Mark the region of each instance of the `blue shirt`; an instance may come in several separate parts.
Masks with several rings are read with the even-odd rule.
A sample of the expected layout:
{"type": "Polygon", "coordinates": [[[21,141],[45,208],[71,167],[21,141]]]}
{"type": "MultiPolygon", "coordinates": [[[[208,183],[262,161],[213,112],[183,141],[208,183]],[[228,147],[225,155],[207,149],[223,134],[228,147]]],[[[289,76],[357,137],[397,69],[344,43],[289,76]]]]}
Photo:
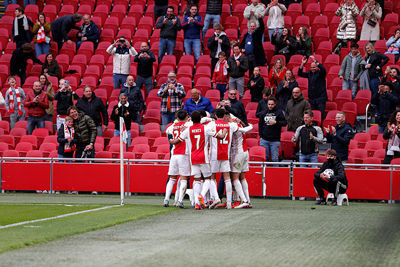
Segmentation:
{"type": "Polygon", "coordinates": [[[249,33],[246,38],[245,43],[245,53],[246,55],[250,55],[253,54],[254,49],[253,38],[251,33],[249,33]]]}

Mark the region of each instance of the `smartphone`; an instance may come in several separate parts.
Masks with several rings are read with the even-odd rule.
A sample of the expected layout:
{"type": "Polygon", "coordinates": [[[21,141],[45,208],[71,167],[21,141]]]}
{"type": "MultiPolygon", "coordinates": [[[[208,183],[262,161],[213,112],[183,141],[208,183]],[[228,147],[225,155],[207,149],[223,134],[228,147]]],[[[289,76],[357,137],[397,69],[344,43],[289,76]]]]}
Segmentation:
{"type": "Polygon", "coordinates": [[[68,80],[64,80],[64,84],[68,87],[70,86],[70,82],[68,80]]]}

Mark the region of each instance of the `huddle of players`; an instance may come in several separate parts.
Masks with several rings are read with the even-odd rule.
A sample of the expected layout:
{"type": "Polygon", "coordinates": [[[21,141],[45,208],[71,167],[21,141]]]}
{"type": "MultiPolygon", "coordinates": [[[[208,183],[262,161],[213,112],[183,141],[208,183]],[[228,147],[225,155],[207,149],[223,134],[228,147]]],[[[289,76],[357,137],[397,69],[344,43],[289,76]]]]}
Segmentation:
{"type": "Polygon", "coordinates": [[[212,118],[207,117],[206,111],[193,111],[189,119],[187,112],[183,110],[177,111],[176,115],[177,119],[174,123],[167,128],[166,133],[174,136],[169,142],[174,145],[172,149],[168,174],[170,178],[167,184],[164,206],[168,207],[169,203],[169,199],[174,185],[180,174],[180,183],[178,183],[176,193],[179,195],[175,198],[177,207],[185,208],[182,202],[186,191],[188,179],[190,175],[194,176],[193,190],[195,209],[199,210],[208,207],[212,209],[218,206],[224,206],[228,209],[235,208],[251,208],[247,181],[244,173],[248,171],[248,165],[249,157],[245,139],[245,134],[253,129],[252,125],[244,127],[243,123],[224,109],[220,108],[213,111],[212,118]],[[225,184],[226,196],[226,203],[219,205],[221,202],[217,190],[216,173],[222,173],[225,184]],[[232,202],[232,198],[233,186],[236,194],[241,199],[233,207],[232,202]]]}

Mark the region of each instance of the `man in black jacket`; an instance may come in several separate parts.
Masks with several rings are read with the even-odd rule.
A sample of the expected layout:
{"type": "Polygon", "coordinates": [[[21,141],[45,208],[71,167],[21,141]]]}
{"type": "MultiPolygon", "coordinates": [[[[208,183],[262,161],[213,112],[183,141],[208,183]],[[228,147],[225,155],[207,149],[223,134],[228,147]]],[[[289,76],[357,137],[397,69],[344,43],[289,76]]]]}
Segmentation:
{"type": "Polygon", "coordinates": [[[332,149],[327,151],[327,160],[317,172],[315,173],[313,182],[315,190],[318,193],[319,199],[315,204],[320,205],[326,205],[324,189],[330,193],[334,193],[335,197],[332,201],[331,205],[337,205],[337,198],[339,194],[344,194],[348,187],[348,183],[345,172],[344,167],[339,159],[336,158],[336,151],[332,149]]]}
{"type": "Polygon", "coordinates": [[[247,121],[247,116],[245,108],[243,103],[239,100],[237,100],[237,95],[238,91],[235,89],[229,89],[228,96],[229,104],[225,105],[225,109],[238,118],[246,125],[248,124],[247,121]]]}
{"type": "Polygon", "coordinates": [[[255,67],[253,71],[253,74],[251,75],[247,86],[250,90],[251,98],[251,102],[258,102],[261,100],[263,91],[265,86],[265,82],[263,78],[260,74],[260,69],[259,67],[255,67]]]}
{"type": "Polygon", "coordinates": [[[69,40],[68,35],[69,31],[73,29],[80,30],[80,27],[76,26],[77,23],[81,21],[82,17],[83,16],[79,14],[75,14],[73,15],[65,15],[51,22],[51,29],[52,33],[53,41],[57,42],[58,46],[58,50],[60,50],[63,44],[63,41],[67,41],[69,43],[73,43],[71,42],[73,41],[69,40]]]}
{"type": "Polygon", "coordinates": [[[394,112],[399,102],[398,98],[392,94],[393,84],[387,82],[379,86],[378,93],[373,95],[371,99],[371,103],[376,105],[376,120],[378,124],[379,128],[379,133],[383,133],[391,114],[394,112]]]}
{"type": "MultiPolygon", "coordinates": [[[[392,84],[393,88],[392,90],[392,94],[399,98],[400,101],[400,72],[398,68],[396,67],[387,67],[387,70],[385,71],[385,75],[382,80],[382,83],[388,82],[392,84]]],[[[398,107],[400,104],[400,103],[398,103],[398,107]]]]}
{"type": "Polygon", "coordinates": [[[120,119],[118,118],[122,117],[124,121],[128,136],[127,147],[129,147],[131,143],[131,125],[132,121],[135,121],[137,116],[137,112],[132,105],[128,102],[128,98],[126,94],[125,93],[121,93],[119,97],[120,99],[119,103],[113,107],[113,109],[111,115],[111,120],[113,120],[115,124],[114,136],[120,136],[120,119]]]}
{"type": "Polygon", "coordinates": [[[32,44],[26,43],[21,46],[21,47],[13,51],[12,56],[10,60],[10,75],[13,76],[19,76],[21,80],[21,85],[23,85],[25,81],[26,77],[27,60],[30,59],[34,62],[43,65],[43,64],[36,56],[34,52],[32,44]]]}
{"type": "Polygon", "coordinates": [[[242,98],[244,93],[244,76],[249,67],[248,60],[246,56],[241,54],[239,45],[235,44],[234,46],[233,44],[233,50],[234,54],[228,58],[226,65],[227,70],[229,74],[229,88],[237,89],[240,93],[240,97],[242,98]]]}
{"type": "Polygon", "coordinates": [[[80,40],[76,43],[76,47],[78,50],[83,41],[84,42],[86,41],[90,41],[94,43],[94,47],[96,48],[98,42],[100,37],[99,29],[97,25],[90,19],[90,15],[86,14],[83,17],[83,23],[77,35],[78,40],[80,40]]]}
{"type": "MultiPolygon", "coordinates": [[[[219,52],[225,52],[226,57],[229,57],[230,53],[230,43],[229,39],[224,31],[223,32],[224,28],[221,24],[217,24],[213,27],[215,31],[213,36],[209,38],[207,42],[207,46],[210,51],[211,65],[211,74],[212,76],[214,71],[217,61],[218,63],[219,57],[219,52]]],[[[203,39],[204,41],[204,36],[203,39]]]]}
{"type": "Polygon", "coordinates": [[[102,124],[104,124],[104,130],[106,130],[108,126],[108,116],[106,108],[101,98],[97,97],[92,90],[90,86],[86,85],[83,90],[84,90],[83,97],[78,100],[76,106],[79,110],[83,112],[87,115],[91,117],[95,123],[97,128],[97,136],[103,136],[103,128],[102,124]]]}
{"type": "Polygon", "coordinates": [[[141,45],[141,49],[135,57],[133,62],[138,62],[136,82],[137,87],[140,89],[144,83],[146,89],[148,95],[150,91],[152,88],[153,90],[153,81],[152,77],[153,73],[153,64],[156,60],[155,55],[149,50],[149,46],[147,42],[142,42],[141,45]]]}
{"type": "Polygon", "coordinates": [[[136,116],[133,120],[139,124],[141,123],[140,120],[140,113],[145,110],[145,104],[141,91],[136,85],[134,81],[134,77],[130,75],[129,77],[128,75],[126,82],[123,86],[120,92],[120,96],[123,93],[127,95],[129,104],[133,106],[132,107],[135,111],[136,116]]]}
{"type": "Polygon", "coordinates": [[[282,112],[277,106],[276,100],[273,96],[268,99],[268,109],[263,111],[260,115],[260,126],[259,130],[260,136],[260,146],[265,147],[266,151],[266,157],[267,161],[275,162],[279,161],[279,152],[281,133],[281,128],[287,124],[284,116],[282,112]],[[271,152],[271,157],[269,156],[271,152]]]}
{"type": "Polygon", "coordinates": [[[332,143],[332,147],[337,153],[337,158],[344,163],[348,160],[349,145],[350,141],[353,137],[353,131],[351,125],[345,121],[346,116],[344,112],[337,112],[336,117],[337,126],[325,127],[327,142],[332,143]]]}
{"type": "Polygon", "coordinates": [[[26,43],[30,43],[32,40],[32,34],[30,28],[33,27],[33,23],[24,13],[24,9],[20,7],[15,8],[15,13],[16,17],[13,21],[12,30],[12,39],[16,44],[16,49],[21,48],[22,45],[26,43]]]}
{"type": "Polygon", "coordinates": [[[73,101],[79,99],[79,96],[74,92],[69,84],[69,81],[60,78],[59,83],[59,89],[56,93],[53,99],[57,101],[57,128],[58,130],[61,126],[61,125],[65,123],[65,119],[68,115],[67,111],[69,107],[73,106],[73,101]]]}

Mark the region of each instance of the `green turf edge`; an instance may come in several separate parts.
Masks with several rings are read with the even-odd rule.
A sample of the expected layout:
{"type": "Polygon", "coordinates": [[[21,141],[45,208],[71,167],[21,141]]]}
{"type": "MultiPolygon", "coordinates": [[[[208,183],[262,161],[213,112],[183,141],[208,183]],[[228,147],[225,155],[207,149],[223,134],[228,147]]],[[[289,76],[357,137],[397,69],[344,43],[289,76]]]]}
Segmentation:
{"type": "Polygon", "coordinates": [[[40,228],[34,228],[21,226],[10,228],[0,230],[0,253],[25,247],[44,243],[58,239],[74,235],[97,230],[106,228],[131,221],[139,220],[148,217],[167,213],[177,211],[179,208],[172,208],[166,209],[162,206],[130,204],[122,207],[116,207],[98,211],[91,212],[53,220],[35,223],[30,225],[40,226],[40,228]]]}

